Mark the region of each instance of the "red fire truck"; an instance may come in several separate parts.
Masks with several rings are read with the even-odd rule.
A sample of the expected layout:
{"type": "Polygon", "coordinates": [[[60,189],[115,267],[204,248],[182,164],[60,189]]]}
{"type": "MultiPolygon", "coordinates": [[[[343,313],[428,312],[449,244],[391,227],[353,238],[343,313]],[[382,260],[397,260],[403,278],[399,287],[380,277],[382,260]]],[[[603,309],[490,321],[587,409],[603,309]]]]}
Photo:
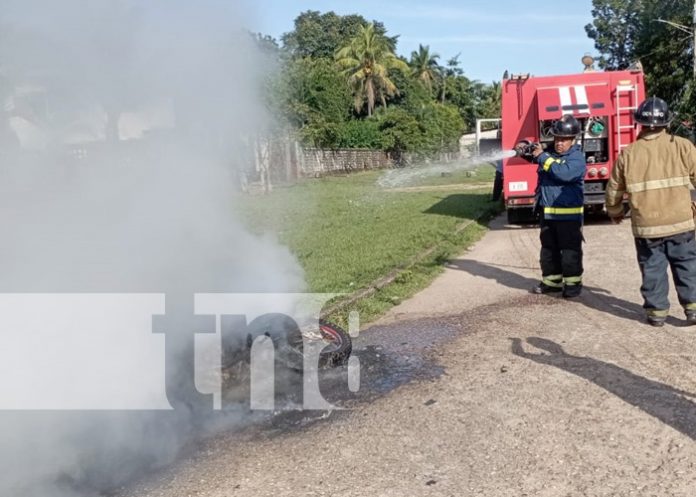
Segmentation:
{"type": "MultiPolygon", "coordinates": [[[[504,76],[502,83],[501,145],[503,150],[512,150],[517,143],[524,140],[539,142],[548,149],[553,147],[553,138],[549,132],[553,121],[565,114],[571,114],[578,119],[583,129],[577,140],[585,154],[587,165],[585,180],[585,202],[587,211],[601,211],[604,207],[604,191],[614,163],[620,151],[636,139],[636,129],[633,119],[633,111],[644,98],[644,76],[640,69],[620,71],[588,71],[578,74],[542,77],[531,77],[527,75],[504,76]]],[[[503,160],[504,194],[509,223],[519,222],[532,217],[535,192],[537,181],[537,165],[530,163],[519,157],[513,157],[503,160]]]]}

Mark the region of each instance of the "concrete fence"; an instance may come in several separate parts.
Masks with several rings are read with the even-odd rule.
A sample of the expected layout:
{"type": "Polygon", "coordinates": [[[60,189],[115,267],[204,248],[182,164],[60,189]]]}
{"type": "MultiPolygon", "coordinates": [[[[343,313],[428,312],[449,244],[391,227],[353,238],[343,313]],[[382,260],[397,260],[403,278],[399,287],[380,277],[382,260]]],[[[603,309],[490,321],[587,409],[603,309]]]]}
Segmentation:
{"type": "MultiPolygon", "coordinates": [[[[288,137],[254,137],[239,142],[234,155],[230,157],[230,165],[238,178],[240,190],[251,192],[270,192],[274,185],[289,184],[305,178],[312,178],[363,171],[415,165],[420,161],[408,154],[390,154],[382,150],[362,149],[323,149],[302,147],[299,143],[288,137]]],[[[131,152],[135,153],[142,147],[147,147],[148,143],[142,140],[131,140],[111,144],[109,149],[106,143],[94,143],[67,147],[66,155],[71,161],[87,163],[94,161],[98,162],[107,148],[113,152],[118,151],[125,159],[131,152]]],[[[462,152],[442,153],[438,158],[426,162],[449,162],[461,158],[462,152]]]]}
{"type": "Polygon", "coordinates": [[[393,159],[385,152],[380,150],[360,149],[337,149],[333,150],[310,148],[303,148],[301,151],[299,172],[301,177],[316,177],[330,174],[345,173],[358,171],[393,167],[395,164],[393,159]]]}

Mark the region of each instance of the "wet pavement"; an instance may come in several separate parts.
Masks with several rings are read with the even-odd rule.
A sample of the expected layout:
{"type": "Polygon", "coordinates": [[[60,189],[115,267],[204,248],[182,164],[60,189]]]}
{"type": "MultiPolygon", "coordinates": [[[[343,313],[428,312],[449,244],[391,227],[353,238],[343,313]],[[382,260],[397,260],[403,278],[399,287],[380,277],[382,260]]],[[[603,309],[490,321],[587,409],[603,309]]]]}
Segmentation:
{"type": "Polygon", "coordinates": [[[287,412],[254,419],[240,429],[213,436],[190,449],[175,465],[117,494],[142,497],[223,496],[476,496],[691,496],[696,485],[696,354],[696,327],[685,327],[676,299],[668,325],[658,331],[643,322],[639,289],[640,279],[628,225],[588,224],[585,228],[586,291],[579,299],[568,301],[555,296],[531,296],[527,290],[537,281],[538,231],[533,228],[508,228],[496,219],[489,234],[471,250],[450,261],[445,272],[431,286],[366,329],[355,342],[355,353],[361,362],[361,390],[355,395],[347,390],[347,371],[338,369],[321,378],[324,395],[345,409],[325,412],[287,412]]]}

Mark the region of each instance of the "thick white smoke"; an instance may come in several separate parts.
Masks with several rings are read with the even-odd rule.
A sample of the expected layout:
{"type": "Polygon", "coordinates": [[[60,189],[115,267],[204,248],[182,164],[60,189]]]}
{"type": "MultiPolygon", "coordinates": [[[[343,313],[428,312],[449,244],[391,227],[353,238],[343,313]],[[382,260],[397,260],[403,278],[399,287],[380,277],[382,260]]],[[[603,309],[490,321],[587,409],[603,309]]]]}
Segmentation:
{"type": "MultiPolygon", "coordinates": [[[[207,0],[0,0],[0,233],[0,293],[97,293],[159,293],[192,299],[196,292],[302,292],[302,271],[287,249],[245,232],[232,207],[237,172],[248,156],[248,146],[270,121],[258,99],[264,62],[244,28],[242,3],[207,0]]],[[[121,484],[139,473],[169,463],[198,422],[187,412],[0,411],[0,495],[39,497],[93,494],[121,484]]],[[[53,367],[66,364],[99,366],[99,361],[84,359],[95,351],[70,335],[70,327],[53,326],[48,314],[43,331],[32,338],[19,333],[7,319],[0,319],[0,373],[30,398],[53,380],[53,367]]],[[[126,343],[101,352],[126,362],[132,384],[153,370],[145,350],[131,351],[126,343]]],[[[83,387],[103,389],[96,371],[87,369],[76,381],[83,387]]],[[[39,311],[14,307],[15,313],[39,311]]]]}

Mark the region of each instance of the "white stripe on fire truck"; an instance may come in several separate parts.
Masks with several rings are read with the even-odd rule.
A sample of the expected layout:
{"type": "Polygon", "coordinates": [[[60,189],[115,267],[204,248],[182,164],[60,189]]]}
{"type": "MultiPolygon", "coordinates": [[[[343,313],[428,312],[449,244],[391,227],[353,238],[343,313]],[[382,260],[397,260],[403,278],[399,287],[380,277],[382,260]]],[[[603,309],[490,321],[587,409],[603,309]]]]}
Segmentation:
{"type": "Polygon", "coordinates": [[[589,104],[585,86],[583,85],[578,85],[574,87],[577,105],[582,106],[587,106],[579,110],[589,112],[589,104]]]}
{"type": "Polygon", "coordinates": [[[559,96],[561,105],[561,109],[566,106],[572,106],[572,101],[570,91],[570,86],[558,87],[559,92],[559,96]]]}

